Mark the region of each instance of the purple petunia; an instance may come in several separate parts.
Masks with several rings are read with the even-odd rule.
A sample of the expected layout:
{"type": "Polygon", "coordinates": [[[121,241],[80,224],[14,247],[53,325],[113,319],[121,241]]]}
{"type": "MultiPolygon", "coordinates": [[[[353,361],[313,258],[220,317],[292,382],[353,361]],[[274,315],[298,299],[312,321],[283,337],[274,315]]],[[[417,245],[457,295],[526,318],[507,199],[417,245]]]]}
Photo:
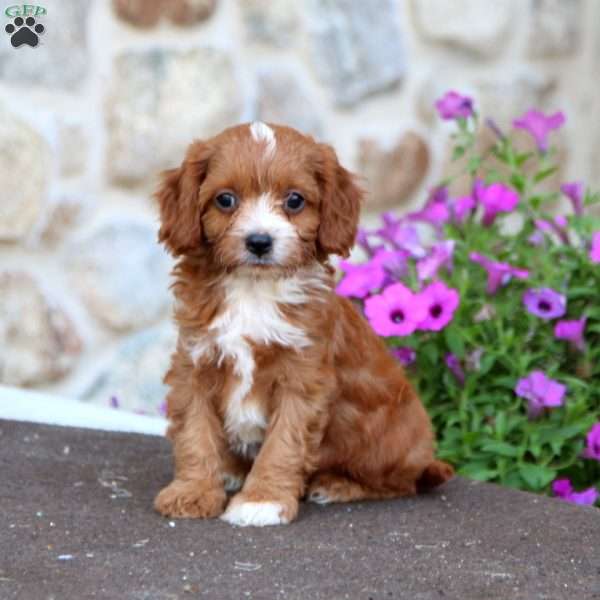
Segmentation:
{"type": "Polygon", "coordinates": [[[366,252],[369,257],[372,257],[378,250],[383,249],[381,245],[377,246],[373,246],[370,240],[372,233],[363,228],[359,228],[357,234],[355,243],[362,248],[366,252]]]}
{"type": "Polygon", "coordinates": [[[599,493],[593,486],[580,492],[575,492],[569,479],[564,478],[555,480],[552,484],[552,490],[556,497],[564,501],[580,505],[594,505],[598,499],[599,493]]]}
{"type": "Polygon", "coordinates": [[[587,458],[596,459],[594,460],[600,461],[600,422],[597,422],[589,431],[586,436],[586,448],[584,449],[583,456],[587,458]]]}
{"type": "Polygon", "coordinates": [[[600,263],[600,231],[598,231],[593,234],[592,239],[591,247],[589,255],[590,260],[595,263],[600,263]]]}
{"type": "Polygon", "coordinates": [[[575,320],[560,320],[555,324],[554,333],[555,338],[568,341],[576,348],[582,351],[584,348],[584,332],[586,324],[586,317],[575,320]]]}
{"type": "Polygon", "coordinates": [[[562,405],[566,391],[566,386],[546,376],[544,372],[537,370],[531,372],[528,376],[520,379],[517,384],[514,390],[517,396],[527,399],[528,403],[528,413],[530,418],[536,418],[547,408],[557,407],[562,405]]]}
{"type": "Polygon", "coordinates": [[[568,244],[569,240],[567,231],[568,221],[563,215],[558,215],[551,221],[543,219],[534,219],[534,225],[538,231],[549,235],[556,234],[563,243],[568,244]]]}
{"type": "Polygon", "coordinates": [[[499,182],[493,183],[487,186],[480,180],[476,180],[474,191],[478,203],[482,205],[484,212],[482,222],[483,226],[489,226],[493,224],[498,213],[512,211],[519,204],[519,195],[509,187],[499,182]]]}
{"type": "Polygon", "coordinates": [[[469,256],[472,261],[477,263],[486,269],[488,274],[487,291],[490,294],[495,294],[499,288],[505,285],[514,277],[520,279],[526,279],[530,276],[527,270],[518,268],[506,263],[494,261],[476,252],[472,252],[469,256]]]}
{"type": "Polygon", "coordinates": [[[365,301],[365,314],[376,333],[383,336],[407,336],[415,331],[425,316],[425,307],[410,289],[400,283],[396,283],[387,287],[381,294],[369,297],[365,301]]]}
{"type": "Polygon", "coordinates": [[[408,366],[414,363],[416,359],[416,352],[414,349],[407,347],[400,347],[392,350],[392,355],[404,366],[408,366]]]}
{"type": "Polygon", "coordinates": [[[406,251],[412,256],[416,258],[423,257],[426,253],[421,243],[417,229],[413,226],[408,224],[404,221],[395,217],[390,213],[382,213],[382,219],[385,225],[377,230],[377,234],[383,239],[388,241],[397,249],[406,251]]]}
{"type": "Polygon", "coordinates": [[[347,297],[364,298],[371,292],[381,288],[386,278],[386,274],[381,266],[370,262],[359,265],[355,265],[346,261],[340,261],[339,266],[345,273],[336,288],[336,292],[341,296],[347,297]]]}
{"type": "Polygon", "coordinates": [[[426,205],[420,210],[412,213],[407,217],[412,220],[421,221],[428,223],[438,229],[450,219],[450,211],[448,205],[448,195],[447,188],[443,186],[431,189],[426,205]]]}
{"type": "Polygon", "coordinates": [[[445,265],[450,271],[452,268],[452,260],[455,243],[455,240],[445,240],[434,245],[429,255],[418,261],[416,266],[418,278],[421,282],[426,280],[435,278],[439,269],[445,265]]]}
{"type": "Polygon", "coordinates": [[[513,126],[527,131],[534,139],[540,151],[546,152],[548,148],[547,138],[550,132],[560,128],[566,120],[564,114],[560,111],[548,116],[545,115],[540,111],[532,109],[520,118],[513,121],[513,126]]]}
{"type": "Polygon", "coordinates": [[[576,215],[583,215],[583,206],[584,186],[582,182],[570,182],[568,183],[563,183],[560,187],[561,191],[568,197],[571,202],[576,215]]]}
{"type": "Polygon", "coordinates": [[[444,96],[435,102],[435,106],[441,118],[445,120],[451,120],[459,118],[468,118],[473,115],[473,102],[472,98],[460,94],[454,91],[448,91],[444,96]]]}
{"type": "Polygon", "coordinates": [[[544,234],[538,229],[537,229],[528,237],[528,241],[534,246],[539,246],[543,245],[545,238],[544,234]]]}
{"type": "Polygon", "coordinates": [[[538,289],[530,289],[525,292],[523,296],[523,301],[528,311],[532,314],[546,320],[549,320],[561,317],[566,313],[566,297],[550,288],[540,288],[538,289]]]}
{"type": "Polygon", "coordinates": [[[441,281],[437,281],[426,287],[418,296],[419,301],[425,309],[425,316],[419,326],[420,330],[433,331],[440,331],[452,320],[454,313],[459,305],[460,299],[458,292],[451,288],[441,281]]]}
{"type": "Polygon", "coordinates": [[[339,266],[345,274],[336,287],[336,292],[341,296],[347,297],[364,298],[370,293],[380,289],[388,279],[391,272],[397,275],[402,274],[406,260],[404,253],[398,251],[378,250],[369,262],[356,265],[346,261],[340,261],[339,266]]]}
{"type": "Polygon", "coordinates": [[[446,365],[461,386],[463,386],[465,382],[465,374],[463,368],[459,359],[456,355],[452,353],[448,353],[445,357],[445,361],[446,365]]]}
{"type": "Polygon", "coordinates": [[[477,204],[475,198],[470,195],[468,196],[462,196],[457,198],[452,202],[451,207],[453,218],[457,223],[463,223],[466,219],[474,210],[477,204]]]}

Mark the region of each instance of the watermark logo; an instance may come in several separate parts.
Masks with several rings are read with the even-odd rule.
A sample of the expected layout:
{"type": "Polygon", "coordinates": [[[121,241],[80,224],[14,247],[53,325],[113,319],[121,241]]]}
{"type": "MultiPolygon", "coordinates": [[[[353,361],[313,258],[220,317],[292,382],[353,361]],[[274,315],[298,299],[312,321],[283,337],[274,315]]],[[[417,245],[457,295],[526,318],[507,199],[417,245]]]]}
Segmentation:
{"type": "Polygon", "coordinates": [[[5,27],[6,33],[11,36],[10,39],[11,45],[16,48],[23,45],[27,45],[31,47],[36,47],[39,42],[39,35],[45,32],[45,27],[41,23],[37,23],[35,17],[39,17],[47,14],[46,8],[40,6],[24,4],[22,5],[13,5],[6,8],[5,13],[6,16],[13,19],[12,23],[8,23],[5,27]]]}

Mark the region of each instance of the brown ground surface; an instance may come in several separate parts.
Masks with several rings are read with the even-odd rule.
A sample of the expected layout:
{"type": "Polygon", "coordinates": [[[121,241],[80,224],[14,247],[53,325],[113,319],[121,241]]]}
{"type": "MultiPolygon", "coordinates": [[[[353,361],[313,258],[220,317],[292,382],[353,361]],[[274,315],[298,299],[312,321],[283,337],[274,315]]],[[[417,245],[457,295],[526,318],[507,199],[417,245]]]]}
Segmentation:
{"type": "Polygon", "coordinates": [[[600,599],[600,511],[458,478],[437,493],[415,499],[325,507],[303,506],[298,521],[287,527],[237,529],[218,521],[170,521],[152,512],[152,497],[169,479],[171,469],[168,442],[154,437],[111,433],[0,421],[0,599],[138,599],[157,600],[198,598],[319,600],[400,598],[413,600],[454,599],[600,599]]]}

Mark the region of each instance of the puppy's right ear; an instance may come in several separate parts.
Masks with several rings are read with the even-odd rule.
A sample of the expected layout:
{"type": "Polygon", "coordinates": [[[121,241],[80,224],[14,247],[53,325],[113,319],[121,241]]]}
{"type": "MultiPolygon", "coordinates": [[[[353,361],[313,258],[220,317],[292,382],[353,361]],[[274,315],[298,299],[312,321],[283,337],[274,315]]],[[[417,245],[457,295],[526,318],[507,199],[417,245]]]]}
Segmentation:
{"type": "Polygon", "coordinates": [[[199,190],[207,172],[209,155],[207,146],[202,142],[194,142],[189,148],[185,160],[179,168],[171,169],[161,173],[162,180],[155,195],[159,205],[161,225],[158,238],[174,256],[178,256],[197,248],[202,242],[202,228],[201,219],[203,208],[200,203],[199,190]]]}

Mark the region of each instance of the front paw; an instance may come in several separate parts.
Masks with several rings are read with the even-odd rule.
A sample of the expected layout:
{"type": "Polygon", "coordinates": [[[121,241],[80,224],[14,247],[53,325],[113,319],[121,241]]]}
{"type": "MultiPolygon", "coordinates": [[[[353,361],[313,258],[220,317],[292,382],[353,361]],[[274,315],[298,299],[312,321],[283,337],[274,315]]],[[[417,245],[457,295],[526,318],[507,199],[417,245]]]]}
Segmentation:
{"type": "Polygon", "coordinates": [[[176,480],[160,491],[154,502],[155,509],[164,516],[179,518],[207,518],[216,517],[222,514],[226,500],[226,495],[223,488],[202,481],[192,480],[176,480]]]}
{"type": "Polygon", "coordinates": [[[233,497],[221,519],[233,525],[240,526],[263,526],[287,524],[294,520],[298,512],[298,501],[293,498],[279,498],[257,497],[240,492],[233,497]]]}

